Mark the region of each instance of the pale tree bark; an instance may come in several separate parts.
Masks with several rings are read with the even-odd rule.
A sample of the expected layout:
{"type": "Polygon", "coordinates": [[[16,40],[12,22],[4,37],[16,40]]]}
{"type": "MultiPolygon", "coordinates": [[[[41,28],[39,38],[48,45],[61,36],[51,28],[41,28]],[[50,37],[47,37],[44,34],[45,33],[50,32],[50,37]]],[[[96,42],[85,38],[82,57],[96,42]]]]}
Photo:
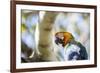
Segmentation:
{"type": "Polygon", "coordinates": [[[48,11],[50,12],[46,12],[42,21],[40,22],[39,27],[39,42],[38,49],[40,53],[40,58],[44,61],[56,61],[57,60],[56,55],[53,50],[54,49],[53,44],[53,40],[54,42],[53,37],[54,37],[52,33],[53,31],[54,26],[53,28],[54,24],[54,22],[57,15],[57,13],[56,12],[52,12],[48,11]]]}

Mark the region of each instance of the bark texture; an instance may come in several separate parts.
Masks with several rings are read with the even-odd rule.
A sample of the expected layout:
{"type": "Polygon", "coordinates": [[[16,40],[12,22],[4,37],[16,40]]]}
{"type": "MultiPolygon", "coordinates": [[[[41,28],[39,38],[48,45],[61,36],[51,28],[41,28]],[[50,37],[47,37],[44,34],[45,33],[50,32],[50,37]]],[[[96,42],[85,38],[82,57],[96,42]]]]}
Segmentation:
{"type": "Polygon", "coordinates": [[[53,50],[54,49],[53,44],[53,33],[52,35],[53,29],[55,27],[53,27],[55,19],[57,15],[57,13],[53,12],[55,13],[48,11],[50,12],[46,12],[42,21],[40,22],[39,27],[39,43],[38,47],[40,54],[42,60],[45,61],[56,61],[57,59],[55,54],[53,50]]]}

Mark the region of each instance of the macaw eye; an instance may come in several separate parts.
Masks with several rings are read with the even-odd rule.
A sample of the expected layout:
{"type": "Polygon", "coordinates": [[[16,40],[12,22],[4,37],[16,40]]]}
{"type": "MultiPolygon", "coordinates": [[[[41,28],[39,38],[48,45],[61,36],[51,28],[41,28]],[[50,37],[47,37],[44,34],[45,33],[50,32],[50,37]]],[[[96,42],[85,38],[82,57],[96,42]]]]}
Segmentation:
{"type": "Polygon", "coordinates": [[[58,46],[58,44],[63,44],[63,40],[57,37],[56,37],[55,42],[58,46]]]}

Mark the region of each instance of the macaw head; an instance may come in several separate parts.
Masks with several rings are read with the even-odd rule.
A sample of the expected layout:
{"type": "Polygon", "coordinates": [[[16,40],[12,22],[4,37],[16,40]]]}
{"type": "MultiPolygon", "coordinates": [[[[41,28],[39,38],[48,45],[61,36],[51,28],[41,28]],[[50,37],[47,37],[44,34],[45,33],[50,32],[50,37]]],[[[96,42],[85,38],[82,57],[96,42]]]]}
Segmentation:
{"type": "Polygon", "coordinates": [[[83,46],[80,42],[76,41],[71,33],[67,32],[57,32],[55,35],[56,39],[55,42],[57,45],[62,44],[62,46],[66,49],[65,45],[66,46],[68,43],[67,49],[68,47],[68,46],[72,45],[76,45],[72,48],[69,47],[69,48],[73,51],[69,52],[69,60],[87,60],[88,58],[88,54],[86,50],[85,46],[83,46]],[[77,49],[78,49],[78,51],[75,49],[74,51],[75,46],[78,47],[77,49]],[[79,48],[80,48],[79,50],[78,48],[79,48]],[[72,50],[72,49],[73,49],[74,50],[72,50]]]}
{"type": "Polygon", "coordinates": [[[57,32],[55,35],[56,39],[55,42],[58,46],[58,44],[62,44],[63,48],[64,47],[69,43],[74,40],[74,38],[72,34],[68,32],[57,32]]]}

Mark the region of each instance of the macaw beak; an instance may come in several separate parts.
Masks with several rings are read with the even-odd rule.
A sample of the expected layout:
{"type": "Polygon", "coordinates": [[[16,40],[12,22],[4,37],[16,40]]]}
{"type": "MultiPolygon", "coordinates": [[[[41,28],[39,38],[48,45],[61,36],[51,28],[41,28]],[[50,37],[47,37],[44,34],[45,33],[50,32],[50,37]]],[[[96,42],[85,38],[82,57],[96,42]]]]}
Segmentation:
{"type": "Polygon", "coordinates": [[[63,44],[63,40],[57,37],[56,38],[55,42],[58,46],[58,44],[63,44]]]}

